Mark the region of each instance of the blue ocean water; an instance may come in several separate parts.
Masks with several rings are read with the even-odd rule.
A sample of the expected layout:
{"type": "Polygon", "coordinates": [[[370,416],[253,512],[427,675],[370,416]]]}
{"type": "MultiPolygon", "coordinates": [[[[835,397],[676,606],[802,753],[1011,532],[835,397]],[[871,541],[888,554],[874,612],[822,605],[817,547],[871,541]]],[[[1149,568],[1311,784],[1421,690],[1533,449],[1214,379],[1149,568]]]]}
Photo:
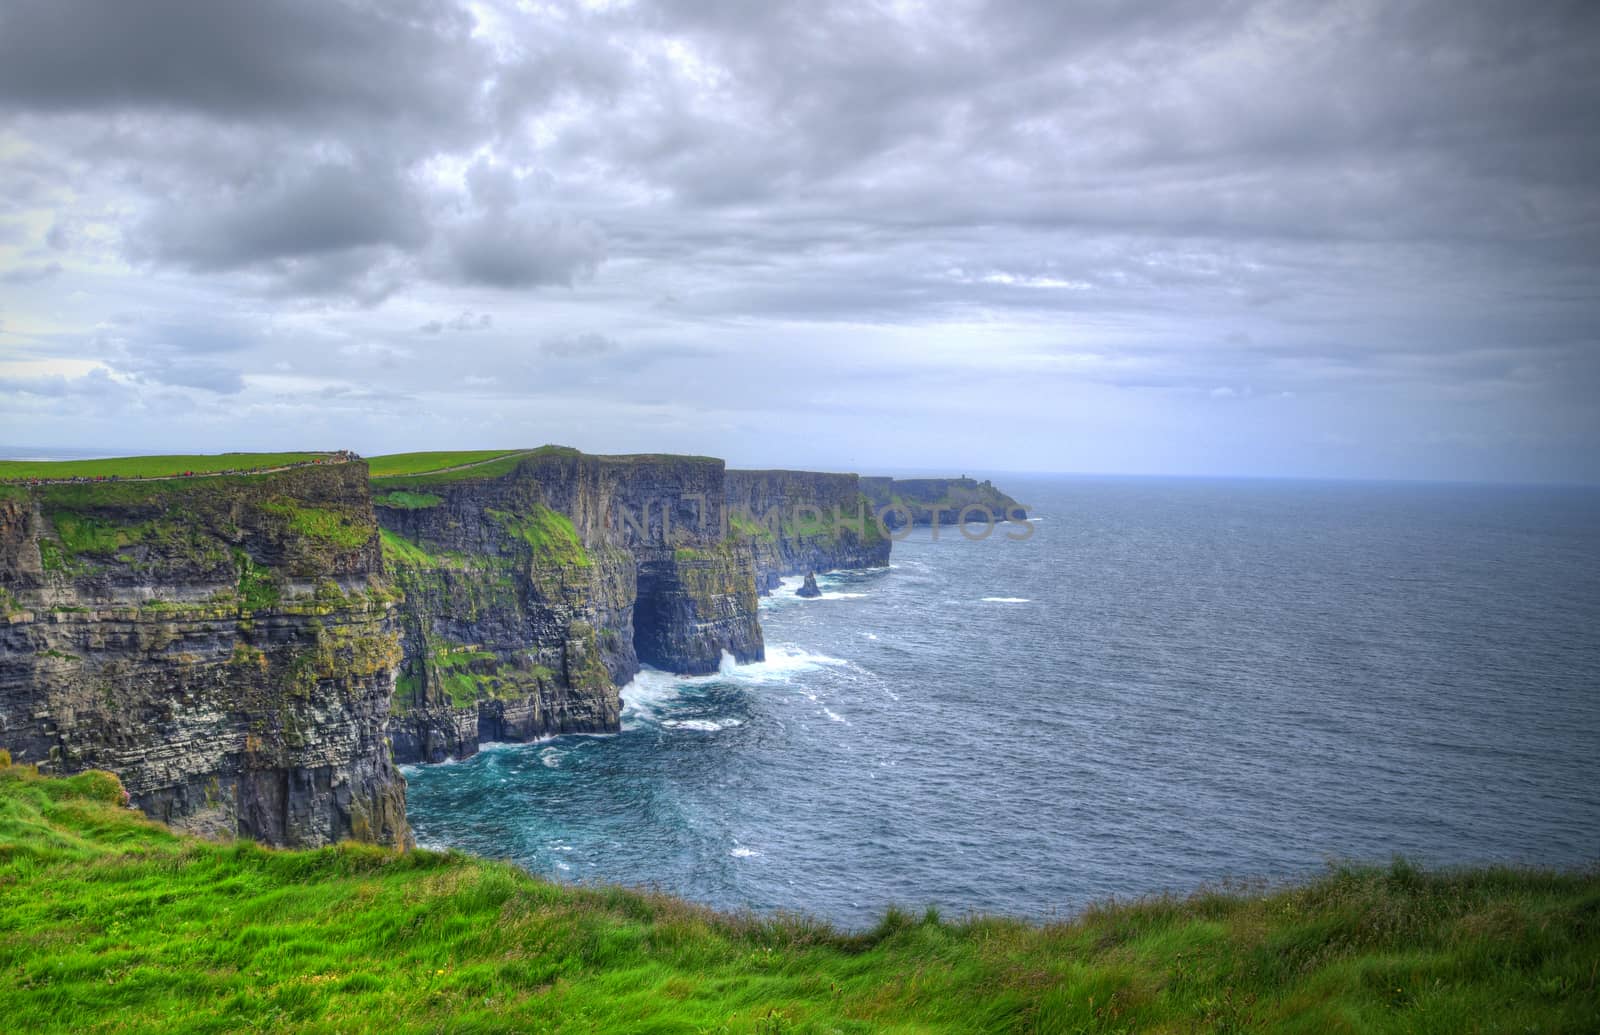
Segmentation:
{"type": "Polygon", "coordinates": [[[1572,866],[1600,860],[1600,493],[1591,490],[1434,485],[1005,476],[998,481],[1039,515],[1027,541],[917,532],[896,545],[891,569],[827,575],[820,600],[795,598],[796,579],[762,606],[770,660],[691,680],[648,671],[626,689],[623,733],[490,748],[466,762],[408,769],[411,819],[420,843],[509,858],[553,879],[659,887],[718,907],[799,910],[853,926],[874,921],[888,904],[1041,917],[1069,913],[1094,900],[1249,878],[1287,879],[1319,872],[1330,859],[1385,861],[1396,852],[1426,864],[1508,861],[1572,866]]]}

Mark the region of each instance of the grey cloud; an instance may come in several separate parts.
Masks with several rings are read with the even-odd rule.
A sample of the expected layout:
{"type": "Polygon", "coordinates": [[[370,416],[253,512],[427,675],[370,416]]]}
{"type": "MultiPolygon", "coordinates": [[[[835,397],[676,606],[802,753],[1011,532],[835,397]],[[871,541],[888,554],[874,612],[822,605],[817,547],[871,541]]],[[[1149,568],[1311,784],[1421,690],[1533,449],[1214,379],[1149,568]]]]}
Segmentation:
{"type": "Polygon", "coordinates": [[[0,274],[0,282],[22,285],[33,284],[62,274],[63,268],[59,262],[49,262],[49,263],[18,267],[0,274]]]}
{"type": "Polygon", "coordinates": [[[418,0],[379,3],[330,0],[284,0],[266,5],[243,0],[144,0],[134,5],[113,0],[15,0],[0,11],[0,105],[43,111],[129,110],[195,111],[215,118],[326,122],[329,118],[404,120],[419,112],[437,118],[459,118],[471,103],[474,73],[483,66],[482,50],[471,38],[472,19],[457,6],[418,0]]]}
{"type": "Polygon", "coordinates": [[[616,341],[604,335],[592,332],[554,337],[545,340],[540,346],[540,350],[544,355],[558,359],[584,359],[602,357],[616,352],[619,346],[616,341]]]}
{"type": "MultiPolygon", "coordinates": [[[[0,108],[21,148],[0,167],[0,217],[16,278],[57,260],[73,275],[36,281],[6,300],[8,322],[36,320],[25,308],[156,311],[185,299],[200,313],[271,310],[293,315],[296,333],[213,352],[142,322],[106,360],[130,392],[168,381],[184,399],[205,399],[289,358],[295,378],[426,397],[415,427],[479,414],[481,400],[539,397],[541,414],[623,398],[639,406],[701,382],[752,425],[789,426],[788,399],[853,400],[840,369],[922,431],[941,428],[932,401],[966,395],[979,410],[1029,406],[1058,439],[1143,440],[1125,456],[1161,456],[1159,407],[1195,407],[1191,422],[1242,420],[1273,405],[1318,415],[1297,433],[1372,441],[1374,426],[1455,443],[1475,419],[1567,435],[1564,457],[1600,451],[1599,387],[1600,135],[1593,134],[1600,10],[1594,3],[1397,0],[1062,3],[1045,0],[893,5],[819,0],[663,0],[651,4],[350,2],[101,4],[20,0],[0,13],[0,108]],[[139,278],[77,272],[111,267],[118,245],[143,264],[139,278]]],[[[1224,467],[1241,425],[1213,442],[1224,467]]],[[[353,402],[338,419],[381,423],[353,402]]]]}
{"type": "Polygon", "coordinates": [[[467,331],[484,330],[493,326],[493,317],[487,313],[476,313],[470,310],[462,310],[459,314],[447,321],[436,319],[427,321],[418,327],[419,332],[428,335],[437,335],[447,331],[467,331]]]}
{"type": "Polygon", "coordinates": [[[164,357],[152,357],[151,361],[138,366],[134,369],[143,378],[169,386],[197,388],[220,394],[237,394],[244,390],[242,371],[215,363],[191,361],[164,357]]]}
{"type": "Polygon", "coordinates": [[[558,217],[541,220],[518,220],[495,213],[472,221],[450,233],[445,249],[443,274],[456,280],[502,288],[522,288],[548,284],[571,285],[576,279],[592,275],[605,256],[605,239],[599,228],[590,222],[558,217]]]}
{"type": "Polygon", "coordinates": [[[237,355],[262,340],[257,328],[245,320],[224,316],[207,323],[183,317],[128,315],[108,323],[92,336],[94,350],[112,370],[148,385],[198,389],[226,396],[243,392],[245,383],[237,355]]]}
{"type": "Polygon", "coordinates": [[[416,201],[406,184],[378,169],[345,163],[327,164],[262,182],[248,183],[205,199],[175,198],[155,210],[132,234],[134,254],[204,272],[233,270],[263,263],[385,246],[408,248],[421,244],[428,234],[416,201]]]}

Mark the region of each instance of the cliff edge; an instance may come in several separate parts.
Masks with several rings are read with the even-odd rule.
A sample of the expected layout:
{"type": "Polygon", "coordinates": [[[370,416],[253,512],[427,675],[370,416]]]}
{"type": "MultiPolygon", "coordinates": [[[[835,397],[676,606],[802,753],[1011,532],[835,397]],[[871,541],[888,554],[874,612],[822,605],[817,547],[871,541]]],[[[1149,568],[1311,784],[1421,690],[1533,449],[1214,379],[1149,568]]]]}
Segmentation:
{"type": "MultiPolygon", "coordinates": [[[[559,447],[545,447],[445,469],[376,477],[373,485],[386,562],[405,599],[400,609],[405,656],[389,732],[399,761],[434,761],[471,754],[481,742],[619,729],[619,689],[645,664],[690,675],[715,671],[725,653],[742,662],[763,658],[753,558],[737,539],[724,533],[724,465],[713,458],[674,456],[594,456],[559,447]]],[[[416,467],[410,455],[376,458],[377,469],[416,467]]]]}
{"type": "Polygon", "coordinates": [[[18,761],[36,762],[45,773],[104,768],[119,774],[133,803],[152,817],[204,833],[245,835],[273,845],[317,846],[349,838],[397,845],[407,840],[403,781],[391,760],[385,730],[400,647],[394,612],[397,596],[384,576],[364,463],[340,461],[250,475],[0,486],[0,741],[18,761]]]}
{"type": "Polygon", "coordinates": [[[893,530],[909,525],[929,525],[954,526],[966,519],[978,521],[1026,521],[1026,508],[987,480],[979,481],[964,476],[957,478],[896,479],[887,477],[862,477],[861,489],[871,501],[885,528],[893,530]]]}

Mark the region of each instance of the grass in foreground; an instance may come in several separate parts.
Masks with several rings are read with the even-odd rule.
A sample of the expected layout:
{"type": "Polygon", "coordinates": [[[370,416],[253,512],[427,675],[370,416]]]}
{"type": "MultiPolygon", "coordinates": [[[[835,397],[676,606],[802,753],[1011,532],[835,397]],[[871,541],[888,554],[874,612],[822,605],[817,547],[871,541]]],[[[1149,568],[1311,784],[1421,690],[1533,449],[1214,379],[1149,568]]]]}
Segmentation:
{"type": "Polygon", "coordinates": [[[312,461],[331,454],[311,452],[286,453],[235,453],[188,455],[164,455],[57,461],[0,461],[0,481],[9,480],[87,478],[117,476],[123,478],[145,478],[168,477],[190,470],[201,475],[233,470],[259,470],[312,461]]]}
{"type": "Polygon", "coordinates": [[[699,1032],[1061,1032],[1196,1031],[1591,1032],[1600,1029],[1600,876],[1495,870],[1428,874],[1398,864],[1388,870],[1341,870],[1307,886],[1256,896],[1213,894],[1100,907],[1071,922],[1044,926],[994,919],[949,922],[892,912],[870,933],[846,934],[806,921],[721,916],[663,896],[557,887],[502,864],[450,854],[400,853],[352,845],[300,853],[185,839],[118,806],[120,786],[106,773],[51,780],[12,766],[0,771],[0,1018],[10,1031],[185,1030],[699,1032]]]}

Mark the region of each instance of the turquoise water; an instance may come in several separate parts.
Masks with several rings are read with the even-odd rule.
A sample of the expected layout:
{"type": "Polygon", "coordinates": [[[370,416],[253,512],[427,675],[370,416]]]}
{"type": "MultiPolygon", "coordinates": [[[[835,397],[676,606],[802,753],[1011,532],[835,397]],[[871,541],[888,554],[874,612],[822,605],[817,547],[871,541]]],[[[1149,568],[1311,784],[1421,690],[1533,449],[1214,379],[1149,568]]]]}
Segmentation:
{"type": "Polygon", "coordinates": [[[822,600],[795,598],[796,579],[762,606],[770,660],[691,680],[648,671],[626,689],[623,733],[490,748],[466,762],[408,769],[410,813],[420,843],[510,858],[553,879],[655,886],[718,906],[801,910],[855,926],[875,919],[889,903],[1039,916],[1069,912],[1094,899],[1191,888],[1224,879],[1307,875],[1333,859],[1580,864],[1600,858],[1600,494],[1578,490],[1340,483],[1003,477],[997,481],[1040,515],[1026,542],[918,533],[896,546],[890,570],[827,575],[822,600]]]}

